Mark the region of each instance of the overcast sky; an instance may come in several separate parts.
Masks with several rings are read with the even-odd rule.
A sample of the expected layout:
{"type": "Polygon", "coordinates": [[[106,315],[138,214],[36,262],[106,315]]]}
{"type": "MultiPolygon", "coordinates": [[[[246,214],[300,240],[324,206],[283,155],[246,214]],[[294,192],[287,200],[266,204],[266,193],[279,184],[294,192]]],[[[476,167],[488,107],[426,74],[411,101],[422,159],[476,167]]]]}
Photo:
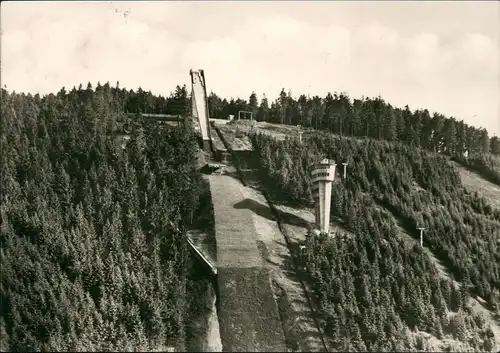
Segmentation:
{"type": "Polygon", "coordinates": [[[498,1],[398,2],[284,2],[228,2],[8,2],[1,3],[1,81],[9,90],[46,93],[83,84],[109,81],[113,85],[119,80],[121,87],[150,89],[153,93],[168,95],[177,84],[189,84],[189,68],[205,69],[207,89],[224,97],[239,96],[247,99],[253,90],[274,99],[283,87],[296,97],[301,93],[324,96],[328,91],[346,92],[353,98],[379,95],[395,106],[409,105],[411,109],[425,108],[464,120],[470,124],[487,128],[491,135],[500,135],[500,7],[498,1]]]}

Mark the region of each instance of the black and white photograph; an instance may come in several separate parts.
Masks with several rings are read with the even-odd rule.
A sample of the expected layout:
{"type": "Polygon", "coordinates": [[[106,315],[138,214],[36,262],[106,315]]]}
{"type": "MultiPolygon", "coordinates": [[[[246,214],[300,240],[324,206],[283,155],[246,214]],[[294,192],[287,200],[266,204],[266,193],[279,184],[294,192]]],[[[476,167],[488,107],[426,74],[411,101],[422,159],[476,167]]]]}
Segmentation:
{"type": "Polygon", "coordinates": [[[0,352],[500,352],[500,1],[312,1],[174,0],[170,1],[2,1],[0,11],[0,352]]]}

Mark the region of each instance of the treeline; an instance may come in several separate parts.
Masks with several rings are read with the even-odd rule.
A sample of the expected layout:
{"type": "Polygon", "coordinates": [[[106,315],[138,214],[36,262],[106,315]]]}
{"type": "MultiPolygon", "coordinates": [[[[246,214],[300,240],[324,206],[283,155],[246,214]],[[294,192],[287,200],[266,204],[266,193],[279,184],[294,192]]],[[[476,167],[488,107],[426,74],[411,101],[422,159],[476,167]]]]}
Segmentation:
{"type": "MultiPolygon", "coordinates": [[[[345,136],[362,137],[392,141],[398,141],[454,156],[461,157],[489,152],[495,155],[500,155],[500,138],[496,136],[489,137],[487,130],[475,128],[453,118],[448,118],[438,113],[431,114],[428,110],[417,110],[412,112],[407,105],[403,109],[394,107],[380,97],[374,98],[351,99],[347,94],[329,94],[325,97],[299,95],[298,99],[282,90],[279,97],[271,104],[265,96],[259,104],[256,93],[252,93],[248,101],[240,98],[223,99],[211,92],[208,99],[210,117],[227,119],[229,115],[237,116],[239,111],[251,111],[257,121],[304,126],[345,136]]],[[[122,113],[143,113],[189,115],[191,108],[190,92],[186,86],[176,86],[175,90],[167,97],[157,96],[140,88],[136,91],[120,88],[118,81],[114,88],[108,83],[102,85],[98,82],[94,91],[101,92],[108,100],[112,97],[114,111],[118,116],[108,120],[111,130],[116,122],[124,119],[122,113]]],[[[75,99],[81,99],[93,89],[89,82],[86,89],[73,87],[70,92],[75,99]]],[[[57,95],[65,95],[67,91],[63,88],[57,95]]],[[[40,102],[40,96],[34,95],[35,100],[40,102]]]]}
{"type": "Polygon", "coordinates": [[[183,230],[196,209],[200,192],[200,179],[194,165],[196,158],[196,139],[192,131],[165,127],[135,129],[124,151],[108,133],[106,127],[123,113],[123,106],[141,97],[141,93],[100,85],[94,90],[90,87],[43,97],[1,91],[1,163],[0,250],[1,254],[0,323],[2,351],[103,351],[184,349],[185,319],[190,316],[189,297],[201,294],[185,290],[193,287],[189,282],[190,257],[185,243],[183,230]]]}
{"type": "MultiPolygon", "coordinates": [[[[212,92],[208,98],[210,118],[227,119],[229,115],[237,116],[239,111],[251,111],[257,121],[303,126],[330,132],[344,136],[363,137],[403,142],[453,156],[463,157],[477,153],[490,153],[500,156],[500,138],[496,136],[489,138],[487,130],[470,126],[452,117],[448,118],[438,113],[431,114],[428,110],[417,110],[412,112],[407,105],[403,109],[394,107],[380,97],[374,98],[351,99],[347,94],[329,94],[323,98],[316,96],[312,97],[301,95],[296,99],[282,89],[279,98],[270,103],[265,96],[259,104],[256,93],[252,93],[248,101],[240,98],[223,99],[212,92]]],[[[191,108],[190,92],[186,86],[176,86],[175,90],[167,97],[157,96],[140,88],[136,91],[120,88],[118,81],[114,88],[108,83],[102,85],[98,82],[94,91],[101,92],[108,100],[112,97],[114,112],[119,115],[118,120],[123,120],[122,113],[143,113],[189,115],[191,108]]],[[[70,92],[75,99],[81,99],[93,89],[89,82],[86,89],[73,87],[70,92]]],[[[63,87],[57,95],[65,95],[67,91],[63,87]]],[[[116,118],[108,120],[111,125],[116,123],[116,118]]],[[[34,95],[35,100],[40,102],[40,96],[34,95]]]]}
{"type": "Polygon", "coordinates": [[[335,238],[313,237],[308,238],[304,259],[323,317],[325,331],[338,349],[381,350],[425,349],[422,342],[414,342],[404,334],[404,325],[426,331],[440,338],[447,332],[466,345],[455,349],[491,350],[494,346],[493,335],[481,319],[463,314],[470,312],[465,301],[471,292],[479,294],[487,300],[491,308],[498,308],[500,302],[499,281],[500,250],[497,240],[500,228],[500,212],[491,208],[485,200],[468,193],[462,188],[457,172],[448,165],[445,157],[401,144],[336,137],[326,134],[318,134],[301,143],[294,139],[278,141],[267,135],[255,134],[251,136],[255,151],[259,154],[263,173],[267,179],[275,182],[268,187],[279,189],[272,197],[283,202],[291,200],[297,204],[311,207],[310,174],[314,162],[325,157],[349,163],[347,179],[333,185],[331,218],[348,229],[355,235],[336,233],[335,238]],[[464,285],[459,289],[454,287],[450,281],[440,279],[435,267],[418,245],[409,248],[399,239],[395,220],[379,204],[383,204],[400,217],[411,236],[418,236],[417,225],[426,227],[425,244],[447,262],[453,273],[464,285]],[[460,311],[450,321],[445,313],[449,311],[460,311]]]}
{"type": "Polygon", "coordinates": [[[438,113],[430,113],[427,109],[411,111],[408,106],[401,108],[397,108],[386,102],[381,97],[373,98],[352,99],[346,94],[329,94],[325,97],[300,95],[297,100],[283,89],[276,101],[270,102],[265,96],[259,104],[256,94],[252,93],[248,100],[240,99],[222,99],[212,92],[209,97],[210,117],[226,119],[231,114],[237,116],[239,110],[251,111],[255,120],[282,124],[299,125],[330,132],[344,136],[363,137],[403,142],[424,148],[452,155],[462,156],[476,152],[500,155],[500,139],[496,136],[489,138],[487,130],[475,128],[453,118],[448,118],[438,113]]]}
{"type": "MultiPolygon", "coordinates": [[[[50,94],[43,98],[49,101],[63,100],[70,96],[72,108],[79,110],[88,108],[84,108],[84,102],[88,100],[93,100],[93,109],[99,109],[106,114],[105,119],[99,119],[106,122],[100,126],[110,132],[121,130],[124,124],[134,122],[130,121],[128,113],[170,114],[175,115],[185,115],[190,114],[191,109],[190,102],[190,95],[185,85],[183,86],[176,86],[175,90],[167,97],[154,95],[149,91],[144,91],[141,87],[136,90],[121,88],[118,81],[114,87],[108,82],[102,85],[98,82],[94,89],[90,81],[84,89],[80,83],[79,88],[73,87],[69,92],[63,87],[60,91],[55,94],[50,94]]],[[[34,104],[38,105],[42,104],[42,97],[38,94],[31,96],[34,104]]],[[[63,106],[53,106],[52,110],[67,109],[63,106]]]]}

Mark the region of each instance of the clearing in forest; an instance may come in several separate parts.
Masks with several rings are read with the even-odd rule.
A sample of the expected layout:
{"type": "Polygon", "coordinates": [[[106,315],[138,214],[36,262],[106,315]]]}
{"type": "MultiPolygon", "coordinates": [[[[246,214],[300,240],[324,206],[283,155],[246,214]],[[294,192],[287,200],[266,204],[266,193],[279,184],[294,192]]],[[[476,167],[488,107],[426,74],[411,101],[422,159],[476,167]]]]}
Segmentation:
{"type": "Polygon", "coordinates": [[[458,163],[451,160],[452,165],[459,171],[460,176],[463,186],[468,190],[473,192],[477,192],[480,196],[488,200],[492,207],[500,209],[500,186],[494,184],[483,178],[478,174],[469,170],[458,163]]]}
{"type": "MultiPolygon", "coordinates": [[[[278,140],[283,140],[287,137],[297,137],[298,135],[299,128],[295,126],[287,125],[273,124],[265,122],[261,122],[246,120],[242,120],[238,121],[234,121],[228,124],[224,124],[223,126],[219,126],[221,130],[230,136],[227,136],[228,140],[236,150],[241,148],[240,143],[244,145],[249,149],[251,149],[251,144],[246,146],[245,139],[246,139],[245,134],[252,132],[260,132],[273,137],[278,140]],[[231,135],[236,135],[236,138],[235,138],[231,135]]],[[[312,130],[301,128],[300,130],[306,133],[312,130]]],[[[217,121],[216,125],[220,125],[217,121]]]]}

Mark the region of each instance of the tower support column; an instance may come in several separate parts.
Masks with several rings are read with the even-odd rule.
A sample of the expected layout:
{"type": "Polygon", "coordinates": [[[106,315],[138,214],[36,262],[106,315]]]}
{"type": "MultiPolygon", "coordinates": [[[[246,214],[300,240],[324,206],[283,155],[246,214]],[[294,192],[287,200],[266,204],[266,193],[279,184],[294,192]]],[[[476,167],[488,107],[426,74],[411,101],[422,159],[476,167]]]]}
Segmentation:
{"type": "Polygon", "coordinates": [[[325,159],[315,166],[315,169],[311,172],[313,187],[313,197],[315,201],[315,207],[316,225],[321,233],[325,233],[328,234],[330,221],[331,198],[332,182],[334,182],[336,165],[334,161],[325,159]]]}

